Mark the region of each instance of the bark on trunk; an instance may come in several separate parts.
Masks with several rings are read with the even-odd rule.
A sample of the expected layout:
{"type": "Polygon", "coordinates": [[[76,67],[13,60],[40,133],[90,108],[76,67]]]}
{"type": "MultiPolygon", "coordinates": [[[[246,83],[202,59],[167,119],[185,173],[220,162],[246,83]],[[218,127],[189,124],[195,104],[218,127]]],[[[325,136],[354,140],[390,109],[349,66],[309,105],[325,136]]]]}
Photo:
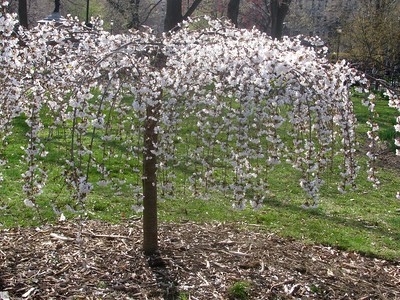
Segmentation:
{"type": "Polygon", "coordinates": [[[28,17],[27,4],[27,0],[19,0],[18,7],[18,11],[19,21],[20,25],[26,28],[28,28],[28,17]]]}
{"type": "Polygon", "coordinates": [[[202,1],[203,0],[195,0],[192,4],[188,9],[186,13],[185,14],[182,19],[186,19],[192,15],[202,1]]]}
{"type": "Polygon", "coordinates": [[[131,19],[128,25],[128,28],[131,29],[138,29],[140,25],[140,18],[139,14],[140,0],[130,0],[132,12],[131,10],[131,19]]]}
{"type": "Polygon", "coordinates": [[[177,25],[179,23],[191,16],[198,6],[202,1],[203,0],[195,0],[184,15],[183,16],[182,7],[182,0],[167,0],[166,14],[164,24],[164,31],[167,32],[174,29],[177,25]]]}
{"type": "MultiPolygon", "coordinates": [[[[162,96],[163,92],[160,88],[156,103],[153,105],[147,105],[146,110],[146,115],[144,137],[143,166],[143,193],[144,197],[143,202],[144,207],[143,216],[143,250],[146,255],[155,255],[158,251],[158,227],[157,204],[157,156],[154,152],[157,150],[158,136],[156,129],[159,123],[162,96]]],[[[161,51],[155,51],[151,64],[153,68],[160,70],[166,66],[167,58],[161,51]]]]}
{"type": "Polygon", "coordinates": [[[143,203],[144,207],[143,218],[143,250],[146,255],[151,255],[157,252],[158,248],[158,232],[157,209],[157,181],[156,170],[157,158],[154,153],[158,140],[158,135],[154,132],[158,122],[159,105],[155,105],[146,107],[146,116],[144,138],[143,167],[143,192],[144,198],[143,203]]]}
{"type": "Polygon", "coordinates": [[[289,6],[291,2],[291,0],[271,0],[270,6],[271,16],[271,34],[272,38],[280,39],[282,38],[283,30],[283,26],[284,20],[289,11],[289,6]]]}
{"type": "Polygon", "coordinates": [[[230,0],[228,4],[227,12],[227,16],[237,28],[238,25],[238,19],[240,3],[240,0],[230,0]]]}
{"type": "Polygon", "coordinates": [[[181,22],[183,17],[182,14],[182,0],[167,0],[166,13],[166,15],[164,25],[164,31],[166,32],[171,30],[176,27],[177,24],[181,22]]]}
{"type": "Polygon", "coordinates": [[[53,12],[56,13],[60,13],[60,0],[55,0],[55,8],[53,12]]]}

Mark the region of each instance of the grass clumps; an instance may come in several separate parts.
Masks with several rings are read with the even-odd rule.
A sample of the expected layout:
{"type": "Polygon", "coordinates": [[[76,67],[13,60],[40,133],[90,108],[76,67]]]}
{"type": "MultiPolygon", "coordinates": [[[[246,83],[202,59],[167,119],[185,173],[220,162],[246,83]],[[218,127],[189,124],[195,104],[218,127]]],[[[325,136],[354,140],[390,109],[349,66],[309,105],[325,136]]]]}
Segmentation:
{"type": "Polygon", "coordinates": [[[250,295],[251,288],[251,284],[249,282],[245,281],[238,281],[234,283],[228,289],[228,296],[230,300],[244,300],[249,299],[250,295]]]}

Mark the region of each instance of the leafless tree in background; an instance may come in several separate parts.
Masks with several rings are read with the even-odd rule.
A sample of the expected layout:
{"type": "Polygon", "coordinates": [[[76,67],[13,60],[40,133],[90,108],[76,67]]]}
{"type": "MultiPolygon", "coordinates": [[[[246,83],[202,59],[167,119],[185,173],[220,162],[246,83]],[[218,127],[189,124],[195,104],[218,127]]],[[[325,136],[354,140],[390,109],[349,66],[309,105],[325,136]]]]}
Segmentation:
{"type": "Polygon", "coordinates": [[[169,31],[175,28],[177,24],[181,22],[191,16],[197,8],[202,1],[203,0],[194,0],[192,4],[188,7],[187,11],[183,15],[182,6],[182,0],[167,0],[166,13],[164,24],[164,31],[169,31]]]}
{"type": "Polygon", "coordinates": [[[27,0],[19,0],[18,3],[18,11],[19,21],[20,25],[26,28],[28,28],[28,13],[27,0]]]}
{"type": "Polygon", "coordinates": [[[240,4],[240,0],[230,0],[228,4],[227,11],[227,16],[232,22],[234,24],[237,26],[238,26],[238,20],[240,4]]]}
{"type": "Polygon", "coordinates": [[[271,31],[270,33],[272,38],[281,39],[283,32],[283,26],[285,18],[287,15],[289,11],[289,7],[291,2],[291,0],[270,0],[270,5],[271,27],[271,31]]]}

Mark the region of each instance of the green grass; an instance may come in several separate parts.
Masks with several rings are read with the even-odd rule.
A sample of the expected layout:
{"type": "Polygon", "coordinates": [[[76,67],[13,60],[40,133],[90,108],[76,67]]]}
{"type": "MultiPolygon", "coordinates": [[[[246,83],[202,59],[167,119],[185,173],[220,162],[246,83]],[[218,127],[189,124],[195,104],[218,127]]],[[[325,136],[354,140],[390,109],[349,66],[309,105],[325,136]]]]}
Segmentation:
{"type": "MultiPolygon", "coordinates": [[[[394,127],[396,124],[396,119],[397,113],[395,109],[388,106],[388,99],[384,97],[379,97],[375,103],[376,104],[375,109],[378,114],[375,120],[379,125],[380,129],[379,132],[379,136],[381,140],[387,143],[391,151],[395,152],[396,147],[394,144],[394,138],[396,137],[396,133],[394,127]]],[[[366,133],[368,129],[367,122],[371,116],[369,112],[367,107],[360,105],[360,98],[355,98],[354,104],[354,111],[357,117],[358,123],[358,130],[359,136],[362,142],[364,142],[366,138],[366,133]]]]}
{"type": "Polygon", "coordinates": [[[249,295],[250,287],[251,287],[250,283],[242,281],[238,281],[228,288],[228,293],[229,299],[236,300],[244,300],[249,299],[249,295]]]}
{"type": "MultiPolygon", "coordinates": [[[[359,163],[362,169],[357,180],[358,190],[342,194],[338,192],[337,185],[340,179],[335,168],[333,173],[327,172],[324,178],[326,182],[321,191],[320,206],[316,209],[304,209],[300,206],[308,199],[298,184],[299,174],[291,166],[284,164],[277,166],[270,177],[271,194],[267,199],[263,208],[257,211],[247,208],[240,212],[231,207],[230,194],[222,191],[211,191],[209,200],[194,199],[190,192],[178,186],[175,191],[176,199],[161,202],[159,206],[159,217],[162,222],[183,222],[187,221],[202,222],[235,222],[251,227],[255,223],[259,229],[287,237],[292,237],[308,243],[319,243],[351,251],[356,251],[370,256],[396,260],[400,259],[400,201],[394,198],[400,186],[399,169],[385,168],[379,169],[379,177],[382,184],[378,190],[373,189],[366,179],[366,161],[364,153],[367,127],[364,123],[370,117],[366,107],[361,106],[360,101],[355,99],[355,110],[359,124],[356,131],[361,144],[359,156],[359,163]]],[[[78,218],[79,214],[71,212],[66,208],[67,204],[77,210],[82,209],[74,203],[60,176],[60,164],[59,159],[67,155],[63,143],[62,132],[54,136],[51,146],[58,151],[46,158],[49,172],[49,180],[46,187],[46,192],[38,196],[39,213],[23,206],[24,195],[22,189],[23,182],[19,175],[24,171],[23,165],[20,161],[23,151],[19,148],[24,144],[27,127],[22,118],[17,118],[14,124],[16,131],[9,139],[10,143],[5,154],[9,161],[8,167],[3,170],[5,180],[0,191],[0,222],[4,227],[21,226],[35,226],[44,222],[55,222],[57,218],[53,211],[52,205],[62,209],[68,219],[78,218]]],[[[141,217],[129,207],[136,203],[133,195],[122,188],[120,197],[108,189],[96,187],[85,203],[88,218],[98,219],[117,223],[132,218],[141,217]]],[[[383,130],[381,138],[389,143],[393,136],[391,132],[397,112],[387,107],[387,100],[379,100],[376,107],[379,114],[378,122],[383,130]]],[[[115,158],[113,163],[115,170],[120,162],[115,158]]],[[[184,169],[177,179],[184,180],[184,169]]],[[[133,174],[130,181],[138,181],[133,174]]]]}

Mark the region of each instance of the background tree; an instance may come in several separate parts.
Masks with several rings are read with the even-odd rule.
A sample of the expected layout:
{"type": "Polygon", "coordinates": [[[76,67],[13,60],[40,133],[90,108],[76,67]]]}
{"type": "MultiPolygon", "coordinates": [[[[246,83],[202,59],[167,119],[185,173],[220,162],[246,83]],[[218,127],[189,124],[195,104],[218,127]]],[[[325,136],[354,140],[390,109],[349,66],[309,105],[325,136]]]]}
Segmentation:
{"type": "Polygon", "coordinates": [[[283,31],[283,26],[285,18],[287,15],[289,11],[289,7],[291,2],[291,0],[270,0],[270,7],[271,25],[271,29],[270,33],[272,38],[280,39],[282,37],[283,31]]]}
{"type": "Polygon", "coordinates": [[[132,6],[130,22],[128,24],[128,28],[133,28],[138,29],[140,24],[139,11],[140,4],[140,0],[130,0],[130,2],[132,6]]]}
{"type": "MultiPolygon", "coordinates": [[[[136,29],[139,28],[140,22],[140,0],[119,1],[111,0],[106,0],[107,3],[111,10],[119,15],[123,16],[122,20],[125,24],[121,25],[124,27],[129,29],[134,28],[136,29]]],[[[113,23],[117,21],[118,23],[118,18],[116,18],[114,13],[113,23]]],[[[119,23],[122,22],[120,18],[119,23]]],[[[112,25],[115,26],[115,24],[112,25]]]]}
{"type": "Polygon", "coordinates": [[[238,18],[239,14],[240,0],[230,0],[228,4],[227,11],[227,16],[232,22],[236,26],[238,26],[238,18]]]}
{"type": "Polygon", "coordinates": [[[27,0],[19,0],[18,3],[18,11],[19,21],[20,25],[26,28],[28,28],[28,13],[27,0]]]}
{"type": "MultiPolygon", "coordinates": [[[[291,0],[252,0],[244,2],[242,6],[241,4],[238,20],[238,26],[248,28],[256,27],[260,30],[269,34],[274,38],[280,39],[283,34],[284,22],[289,10],[291,0]]],[[[231,1],[233,5],[236,1],[231,1]]]]}
{"type": "Polygon", "coordinates": [[[313,20],[311,12],[307,9],[298,1],[293,1],[290,6],[289,12],[286,18],[285,17],[286,23],[286,27],[288,35],[296,35],[300,34],[313,35],[314,28],[313,25],[313,20]]]}
{"type": "Polygon", "coordinates": [[[166,13],[164,24],[164,31],[169,31],[173,29],[179,23],[191,16],[202,1],[203,0],[194,0],[192,4],[188,7],[186,12],[183,16],[182,5],[182,0],[167,0],[166,13]]]}
{"type": "Polygon", "coordinates": [[[137,29],[144,24],[152,27],[158,31],[162,31],[162,27],[160,25],[163,13],[164,5],[162,0],[125,0],[121,1],[111,0],[105,0],[105,4],[108,10],[109,11],[103,11],[103,16],[108,22],[113,21],[113,31],[117,32],[132,28],[137,29]]]}
{"type": "Polygon", "coordinates": [[[61,4],[60,0],[55,0],[54,3],[54,11],[52,12],[56,13],[60,13],[60,8],[61,4]]]}
{"type": "Polygon", "coordinates": [[[363,3],[344,26],[342,36],[343,50],[347,52],[346,57],[353,62],[353,63],[372,77],[377,78],[386,78],[394,83],[398,81],[400,69],[400,49],[399,45],[400,37],[400,2],[393,0],[371,0],[363,3]]]}
{"type": "Polygon", "coordinates": [[[166,11],[165,19],[164,24],[164,31],[168,31],[174,28],[177,24],[183,20],[182,9],[182,0],[167,0],[166,11]]]}

